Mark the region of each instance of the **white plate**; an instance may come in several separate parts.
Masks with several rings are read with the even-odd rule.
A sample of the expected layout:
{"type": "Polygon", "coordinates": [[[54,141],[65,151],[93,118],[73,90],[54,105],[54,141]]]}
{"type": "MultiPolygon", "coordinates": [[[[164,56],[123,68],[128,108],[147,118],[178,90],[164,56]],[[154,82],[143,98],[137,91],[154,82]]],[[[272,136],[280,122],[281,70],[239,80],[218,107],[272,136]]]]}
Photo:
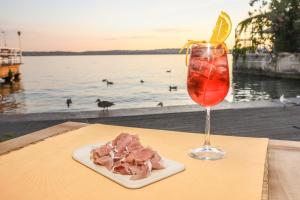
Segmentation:
{"type": "Polygon", "coordinates": [[[146,178],[137,180],[130,180],[131,175],[126,175],[116,174],[108,170],[104,167],[99,165],[94,164],[90,159],[90,154],[91,150],[104,144],[106,143],[99,143],[97,144],[91,144],[80,148],[75,150],[73,153],[73,158],[77,161],[86,166],[92,169],[106,177],[127,188],[135,189],[140,188],[168,177],[184,170],[185,168],[183,164],[164,158],[162,158],[162,162],[165,167],[165,169],[152,171],[150,175],[146,178]]]}

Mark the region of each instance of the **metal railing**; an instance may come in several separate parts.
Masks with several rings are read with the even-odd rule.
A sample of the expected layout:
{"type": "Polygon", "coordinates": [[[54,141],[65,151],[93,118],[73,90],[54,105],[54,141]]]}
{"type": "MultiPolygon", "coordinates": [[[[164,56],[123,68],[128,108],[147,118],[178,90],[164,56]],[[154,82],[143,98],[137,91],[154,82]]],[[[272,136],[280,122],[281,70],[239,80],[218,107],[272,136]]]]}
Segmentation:
{"type": "Polygon", "coordinates": [[[12,65],[17,64],[21,64],[22,62],[22,51],[20,49],[8,48],[0,48],[0,66],[12,65]]]}

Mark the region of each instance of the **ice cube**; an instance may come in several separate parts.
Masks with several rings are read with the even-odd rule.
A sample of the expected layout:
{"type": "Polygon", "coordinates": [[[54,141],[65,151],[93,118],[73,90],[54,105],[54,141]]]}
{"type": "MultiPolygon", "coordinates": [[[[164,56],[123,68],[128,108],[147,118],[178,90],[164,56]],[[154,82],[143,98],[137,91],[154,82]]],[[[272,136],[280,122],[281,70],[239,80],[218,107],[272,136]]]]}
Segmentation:
{"type": "Polygon", "coordinates": [[[194,58],[194,57],[196,58],[200,58],[207,59],[210,55],[210,50],[206,45],[202,44],[198,44],[193,46],[192,45],[191,52],[191,57],[194,58]]]}
{"type": "Polygon", "coordinates": [[[225,47],[222,45],[217,45],[216,47],[212,47],[211,51],[212,57],[217,58],[223,56],[226,52],[225,47]]]}

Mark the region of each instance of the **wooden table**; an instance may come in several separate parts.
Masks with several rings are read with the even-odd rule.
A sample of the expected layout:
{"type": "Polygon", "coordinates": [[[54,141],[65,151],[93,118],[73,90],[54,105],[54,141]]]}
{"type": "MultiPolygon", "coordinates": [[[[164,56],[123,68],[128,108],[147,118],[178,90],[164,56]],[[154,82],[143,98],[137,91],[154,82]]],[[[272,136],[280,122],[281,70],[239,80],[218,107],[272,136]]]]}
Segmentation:
{"type": "MultiPolygon", "coordinates": [[[[263,200],[300,200],[300,173],[299,169],[300,157],[300,142],[285,141],[275,140],[269,140],[268,159],[268,166],[266,166],[265,177],[263,192],[263,200]]],[[[90,125],[85,123],[67,122],[54,126],[29,134],[10,140],[0,143],[0,155],[8,153],[13,150],[17,150],[27,145],[41,141],[46,138],[65,133],[69,131],[78,129],[85,126],[90,125]]]]}

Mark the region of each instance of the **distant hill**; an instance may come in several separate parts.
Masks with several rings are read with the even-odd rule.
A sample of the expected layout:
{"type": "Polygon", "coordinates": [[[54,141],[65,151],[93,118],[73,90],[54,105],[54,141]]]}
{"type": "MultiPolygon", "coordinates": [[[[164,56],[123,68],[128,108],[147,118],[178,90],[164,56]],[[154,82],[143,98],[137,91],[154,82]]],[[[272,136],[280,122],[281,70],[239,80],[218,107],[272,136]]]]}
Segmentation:
{"type": "MultiPolygon", "coordinates": [[[[176,48],[172,49],[165,49],[145,50],[120,50],[100,51],[84,51],[80,52],[62,51],[25,51],[23,52],[23,56],[70,56],[89,55],[138,55],[157,54],[180,54],[178,53],[180,49],[174,49],[176,48]]],[[[184,51],[181,53],[185,53],[185,49],[184,51]]]]}

